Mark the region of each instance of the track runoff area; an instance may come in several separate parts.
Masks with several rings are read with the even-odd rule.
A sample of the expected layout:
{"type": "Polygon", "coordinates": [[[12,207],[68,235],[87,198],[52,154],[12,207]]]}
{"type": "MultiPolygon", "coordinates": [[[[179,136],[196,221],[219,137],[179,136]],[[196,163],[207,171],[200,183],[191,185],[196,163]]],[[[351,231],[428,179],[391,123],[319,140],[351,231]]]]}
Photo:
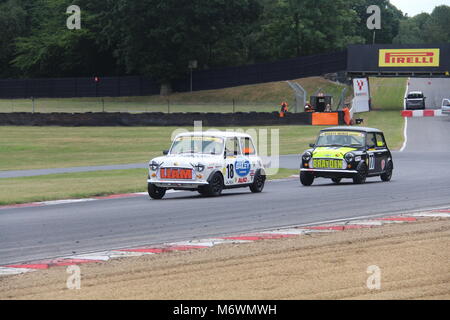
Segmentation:
{"type": "MultiPolygon", "coordinates": [[[[264,192],[256,195],[240,189],[227,191],[220,198],[204,198],[185,192],[169,193],[165,201],[151,201],[145,194],[135,194],[67,202],[51,202],[28,206],[4,208],[0,209],[2,244],[0,251],[0,275],[7,276],[60,266],[78,265],[86,263],[100,263],[117,258],[208,248],[218,244],[235,243],[300,236],[313,232],[330,232],[358,228],[367,228],[397,222],[411,222],[426,218],[448,218],[450,205],[448,198],[448,188],[450,145],[446,139],[450,134],[450,117],[415,117],[406,119],[405,144],[400,151],[393,154],[396,169],[391,183],[382,183],[377,179],[362,185],[347,183],[335,186],[324,179],[309,188],[302,188],[297,178],[268,182],[264,192]]],[[[422,90],[428,98],[427,111],[439,108],[433,101],[438,101],[450,91],[450,80],[438,79],[418,79],[410,78],[408,90],[422,90]]],[[[297,158],[286,156],[284,163],[289,167],[296,167],[297,158]]]]}

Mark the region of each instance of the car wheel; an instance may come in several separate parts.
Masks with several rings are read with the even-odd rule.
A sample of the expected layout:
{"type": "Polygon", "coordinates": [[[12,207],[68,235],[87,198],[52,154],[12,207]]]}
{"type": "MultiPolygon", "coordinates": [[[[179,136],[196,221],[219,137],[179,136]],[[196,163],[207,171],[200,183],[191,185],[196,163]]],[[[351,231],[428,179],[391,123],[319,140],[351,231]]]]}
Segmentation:
{"type": "Polygon", "coordinates": [[[223,178],[221,174],[217,171],[210,180],[208,185],[203,188],[199,189],[199,192],[205,195],[212,196],[218,196],[222,193],[224,186],[223,178]]]}
{"type": "Polygon", "coordinates": [[[333,178],[331,179],[335,184],[339,184],[341,182],[342,178],[333,178]]]}
{"type": "Polygon", "coordinates": [[[265,183],[266,177],[265,175],[260,174],[260,172],[259,172],[255,175],[253,183],[250,187],[251,192],[255,193],[259,193],[263,191],[265,183]]]}
{"type": "Polygon", "coordinates": [[[208,194],[208,192],[204,186],[200,186],[197,191],[198,191],[198,193],[204,196],[208,194]]]}
{"type": "Polygon", "coordinates": [[[310,186],[313,184],[314,180],[314,176],[312,173],[301,171],[300,174],[300,181],[303,186],[310,186]]]}
{"type": "Polygon", "coordinates": [[[148,193],[151,198],[154,199],[158,200],[163,198],[165,196],[166,190],[165,188],[161,188],[149,183],[148,186],[148,193]]]}
{"type": "Polygon", "coordinates": [[[361,184],[365,183],[367,176],[367,167],[365,163],[361,163],[358,167],[357,171],[359,172],[353,177],[353,182],[356,184],[361,184]]]}
{"type": "Polygon", "coordinates": [[[380,176],[381,180],[385,182],[387,182],[391,180],[392,176],[393,169],[393,165],[391,161],[389,161],[387,165],[387,167],[386,171],[382,174],[380,176]]]}

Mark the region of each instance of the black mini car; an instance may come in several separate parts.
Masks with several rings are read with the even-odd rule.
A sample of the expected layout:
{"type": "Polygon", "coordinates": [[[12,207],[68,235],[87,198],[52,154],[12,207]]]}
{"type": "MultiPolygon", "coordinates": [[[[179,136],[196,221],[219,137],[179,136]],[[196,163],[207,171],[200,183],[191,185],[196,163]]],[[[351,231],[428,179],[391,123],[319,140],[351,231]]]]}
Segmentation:
{"type": "Polygon", "coordinates": [[[311,186],[315,178],[319,177],[331,179],[335,183],[340,183],[343,178],[352,178],[354,183],[359,184],[364,183],[368,177],[380,176],[382,181],[390,181],[394,167],[391,153],[385,140],[383,132],[377,129],[360,127],[334,127],[321,130],[318,138],[315,144],[310,145],[311,149],[306,150],[301,157],[300,180],[304,186],[311,186]]]}

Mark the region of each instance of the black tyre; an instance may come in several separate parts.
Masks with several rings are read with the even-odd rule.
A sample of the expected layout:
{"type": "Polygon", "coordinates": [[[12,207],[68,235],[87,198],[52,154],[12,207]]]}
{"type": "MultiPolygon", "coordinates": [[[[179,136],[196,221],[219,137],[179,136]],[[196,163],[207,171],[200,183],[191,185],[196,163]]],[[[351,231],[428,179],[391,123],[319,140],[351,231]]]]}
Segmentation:
{"type": "Polygon", "coordinates": [[[353,182],[356,184],[361,184],[365,183],[367,176],[367,167],[365,163],[360,163],[357,170],[358,172],[353,178],[353,182]]]}
{"type": "Polygon", "coordinates": [[[251,192],[255,193],[259,193],[263,191],[265,183],[266,177],[266,176],[261,174],[260,172],[257,172],[254,178],[253,184],[250,187],[251,192]]]}
{"type": "Polygon", "coordinates": [[[341,182],[342,178],[333,178],[331,179],[335,184],[339,184],[341,182]]]}
{"type": "Polygon", "coordinates": [[[385,182],[387,182],[391,180],[393,171],[393,164],[390,160],[387,165],[386,169],[384,173],[380,175],[381,180],[385,182]]]}
{"type": "Polygon", "coordinates": [[[224,186],[223,177],[220,172],[216,172],[211,178],[208,185],[200,188],[199,191],[201,194],[209,196],[218,196],[222,193],[224,186]]]}
{"type": "Polygon", "coordinates": [[[163,198],[164,197],[166,193],[166,189],[165,188],[161,188],[149,183],[148,186],[148,193],[151,198],[154,199],[158,200],[163,198]]]}
{"type": "Polygon", "coordinates": [[[208,192],[204,186],[200,186],[197,191],[198,191],[198,193],[204,196],[208,194],[208,192]]]}
{"type": "Polygon", "coordinates": [[[314,180],[314,176],[312,173],[301,171],[300,174],[300,181],[303,186],[310,186],[313,184],[314,180]]]}

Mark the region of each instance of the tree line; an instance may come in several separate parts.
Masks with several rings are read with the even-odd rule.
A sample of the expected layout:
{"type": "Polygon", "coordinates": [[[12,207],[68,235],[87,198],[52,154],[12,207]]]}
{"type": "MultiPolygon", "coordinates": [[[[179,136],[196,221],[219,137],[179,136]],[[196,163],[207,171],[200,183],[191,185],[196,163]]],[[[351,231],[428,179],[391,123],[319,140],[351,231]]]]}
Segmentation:
{"type": "Polygon", "coordinates": [[[373,43],[373,32],[366,27],[367,9],[370,5],[378,5],[381,9],[381,30],[376,30],[375,43],[422,43],[450,41],[450,6],[436,7],[432,13],[407,17],[387,0],[138,0],[78,0],[76,4],[81,8],[81,30],[69,30],[66,26],[67,10],[74,0],[0,0],[0,77],[46,77],[142,75],[149,75],[162,84],[169,85],[172,80],[187,77],[189,61],[198,61],[198,69],[204,69],[273,61],[301,56],[343,50],[348,44],[373,43]]]}

